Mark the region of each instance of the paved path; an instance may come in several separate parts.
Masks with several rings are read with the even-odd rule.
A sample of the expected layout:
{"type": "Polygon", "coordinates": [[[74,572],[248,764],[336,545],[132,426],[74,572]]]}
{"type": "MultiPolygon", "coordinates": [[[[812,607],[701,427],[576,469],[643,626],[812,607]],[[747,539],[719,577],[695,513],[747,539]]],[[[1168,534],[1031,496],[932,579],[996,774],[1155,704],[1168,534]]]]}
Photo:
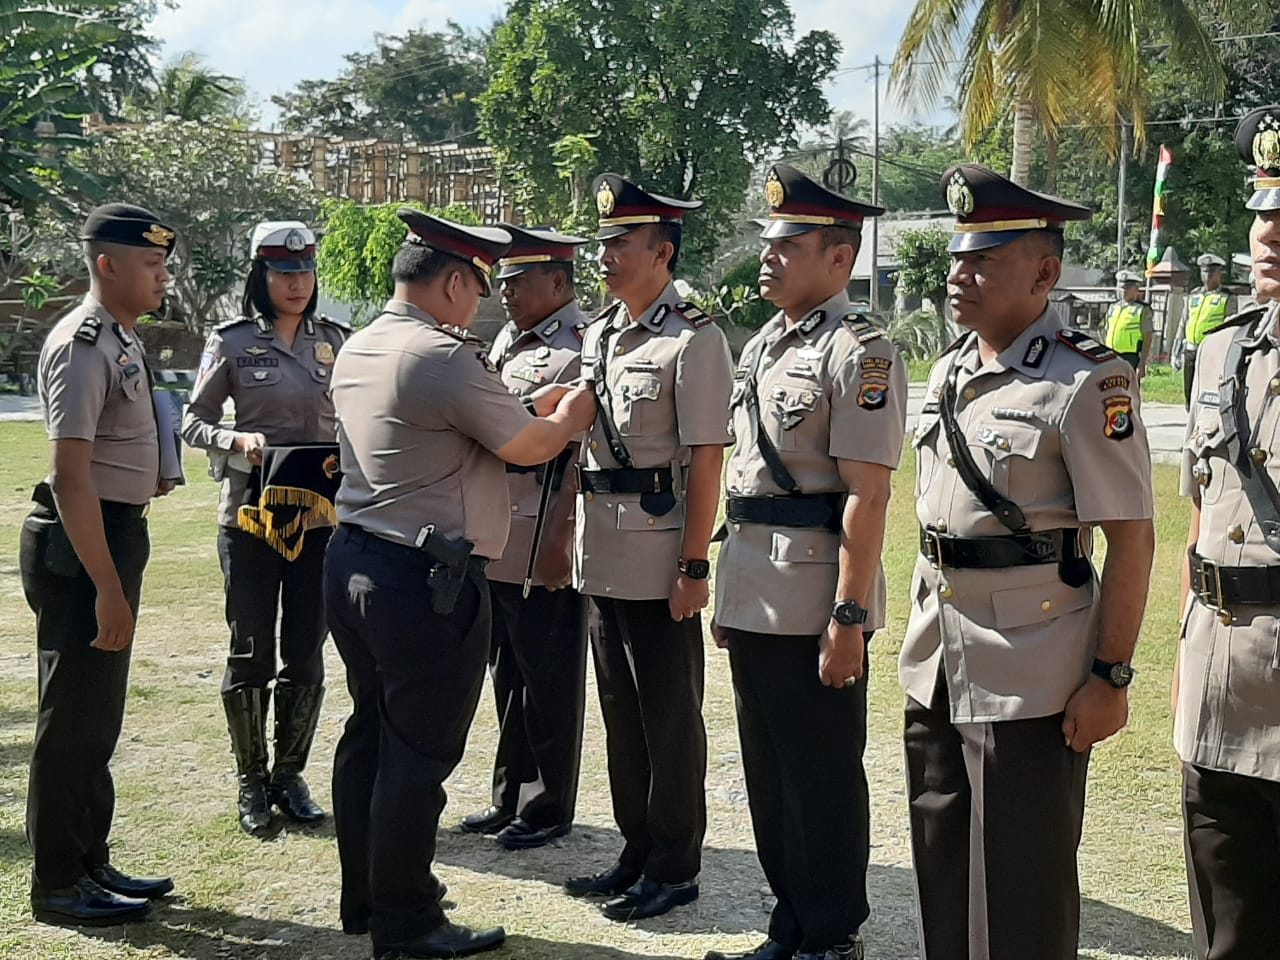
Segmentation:
{"type": "MultiPolygon", "coordinates": [[[[1143,416],[1148,428],[1152,449],[1152,457],[1155,462],[1176,464],[1179,460],[1186,423],[1186,412],[1181,406],[1150,402],[1143,406],[1143,416]]],[[[41,419],[37,397],[22,397],[11,394],[0,394],[0,421],[37,421],[41,419]]],[[[924,402],[925,385],[921,383],[909,384],[908,429],[914,429],[915,421],[924,402]]]]}

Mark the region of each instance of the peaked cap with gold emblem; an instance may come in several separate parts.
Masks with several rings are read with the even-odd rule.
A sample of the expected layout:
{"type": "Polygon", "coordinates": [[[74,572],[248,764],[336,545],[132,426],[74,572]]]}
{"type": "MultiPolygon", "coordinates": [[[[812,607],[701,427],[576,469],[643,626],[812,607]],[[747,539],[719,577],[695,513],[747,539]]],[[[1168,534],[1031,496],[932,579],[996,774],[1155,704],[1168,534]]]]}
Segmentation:
{"type": "Polygon", "coordinates": [[[484,297],[488,297],[492,291],[491,275],[494,263],[511,247],[512,236],[506,230],[494,227],[464,225],[408,207],[400,207],[396,215],[410,228],[406,243],[421,245],[462,260],[474,268],[482,283],[484,297]]]}
{"type": "Polygon", "coordinates": [[[649,192],[616,173],[605,173],[598,176],[593,183],[599,217],[596,239],[601,241],[615,238],[633,230],[651,224],[662,223],[681,224],[686,213],[702,206],[702,201],[676,199],[649,192]]]}
{"type": "Polygon", "coordinates": [[[1256,171],[1253,181],[1254,192],[1246,204],[1246,208],[1255,211],[1270,211],[1280,209],[1280,105],[1270,105],[1256,109],[1245,116],[1237,128],[1235,142],[1237,150],[1242,159],[1256,171]]]}
{"type": "Polygon", "coordinates": [[[953,253],[987,249],[1015,241],[1027,233],[1040,230],[1062,231],[1066,221],[1089,219],[1093,214],[1090,209],[1067,200],[1027,189],[1014,183],[982,165],[966,163],[951,168],[942,175],[941,187],[949,208],[956,218],[953,237],[948,248],[953,253]]]}
{"type": "Polygon", "coordinates": [[[538,265],[548,263],[572,264],[575,258],[576,248],[591,241],[585,238],[561,234],[549,228],[518,227],[508,223],[501,223],[500,227],[512,236],[512,246],[497,262],[496,280],[504,280],[517,276],[538,265]]]}
{"type": "Polygon", "coordinates": [[[126,246],[163,249],[168,257],[172,252],[176,234],[173,229],[163,224],[156,215],[142,207],[123,203],[111,203],[96,207],[88,214],[81,233],[80,240],[108,242],[126,246]]]}
{"type": "Polygon", "coordinates": [[[838,226],[859,230],[864,218],[878,216],[884,213],[884,209],[857,201],[829,189],[788,164],[778,163],[771,168],[765,183],[765,197],[770,207],[769,219],[755,221],[764,227],[760,237],[767,239],[795,236],[828,226],[838,226]]]}

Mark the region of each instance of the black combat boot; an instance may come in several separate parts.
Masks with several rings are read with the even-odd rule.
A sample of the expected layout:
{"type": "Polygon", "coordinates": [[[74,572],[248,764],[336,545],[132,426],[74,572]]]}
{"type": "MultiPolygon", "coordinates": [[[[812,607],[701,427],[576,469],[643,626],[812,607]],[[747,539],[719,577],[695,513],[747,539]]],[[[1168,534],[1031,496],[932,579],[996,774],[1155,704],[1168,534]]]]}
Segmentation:
{"type": "Polygon", "coordinates": [[[261,838],[270,835],[272,826],[271,805],[267,790],[269,778],[265,720],[270,691],[263,688],[243,688],[223,693],[223,701],[237,770],[239,823],[242,830],[249,835],[261,838]]]}
{"type": "Polygon", "coordinates": [[[324,687],[320,685],[303,687],[277,685],[275,693],[275,760],[269,791],[270,800],[290,819],[299,823],[315,823],[325,818],[325,812],[315,803],[301,774],[306,765],[313,741],[323,699],[324,687]]]}

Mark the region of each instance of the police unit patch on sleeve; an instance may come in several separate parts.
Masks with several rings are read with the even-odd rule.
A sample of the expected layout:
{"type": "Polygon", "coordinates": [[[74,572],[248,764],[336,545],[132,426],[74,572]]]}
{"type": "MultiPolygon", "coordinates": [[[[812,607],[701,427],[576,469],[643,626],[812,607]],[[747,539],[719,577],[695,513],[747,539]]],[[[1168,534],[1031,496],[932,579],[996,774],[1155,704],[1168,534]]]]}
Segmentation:
{"type": "Polygon", "coordinates": [[[1117,357],[1115,352],[1082,332],[1074,330],[1063,329],[1058,331],[1057,339],[1077,353],[1097,363],[1117,357]]]}
{"type": "Polygon", "coordinates": [[[1133,434],[1133,417],[1132,400],[1128,395],[1108,397],[1104,399],[1105,424],[1104,429],[1105,435],[1110,439],[1119,441],[1127,438],[1133,434]]]}
{"type": "Polygon", "coordinates": [[[859,386],[857,402],[859,406],[866,409],[875,410],[883,408],[886,403],[888,387],[887,383],[875,380],[863,380],[859,386]]]}

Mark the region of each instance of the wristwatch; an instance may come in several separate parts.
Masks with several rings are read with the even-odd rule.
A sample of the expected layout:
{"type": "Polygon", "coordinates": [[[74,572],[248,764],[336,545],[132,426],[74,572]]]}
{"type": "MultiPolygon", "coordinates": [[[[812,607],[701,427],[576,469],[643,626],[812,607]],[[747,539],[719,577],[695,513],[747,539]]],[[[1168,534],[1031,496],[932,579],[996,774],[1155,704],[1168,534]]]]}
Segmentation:
{"type": "Polygon", "coordinates": [[[707,580],[710,574],[710,562],[705,559],[689,559],[679,558],[677,564],[678,571],[690,580],[707,580]]]}
{"type": "Polygon", "coordinates": [[[832,612],[832,619],[838,624],[845,626],[861,625],[865,623],[868,617],[868,611],[853,600],[835,601],[832,612]]]}
{"type": "Polygon", "coordinates": [[[1130,664],[1122,662],[1113,663],[1095,659],[1092,665],[1092,673],[1102,679],[1107,681],[1113,687],[1119,689],[1127,688],[1132,682],[1136,672],[1130,664]]]}

